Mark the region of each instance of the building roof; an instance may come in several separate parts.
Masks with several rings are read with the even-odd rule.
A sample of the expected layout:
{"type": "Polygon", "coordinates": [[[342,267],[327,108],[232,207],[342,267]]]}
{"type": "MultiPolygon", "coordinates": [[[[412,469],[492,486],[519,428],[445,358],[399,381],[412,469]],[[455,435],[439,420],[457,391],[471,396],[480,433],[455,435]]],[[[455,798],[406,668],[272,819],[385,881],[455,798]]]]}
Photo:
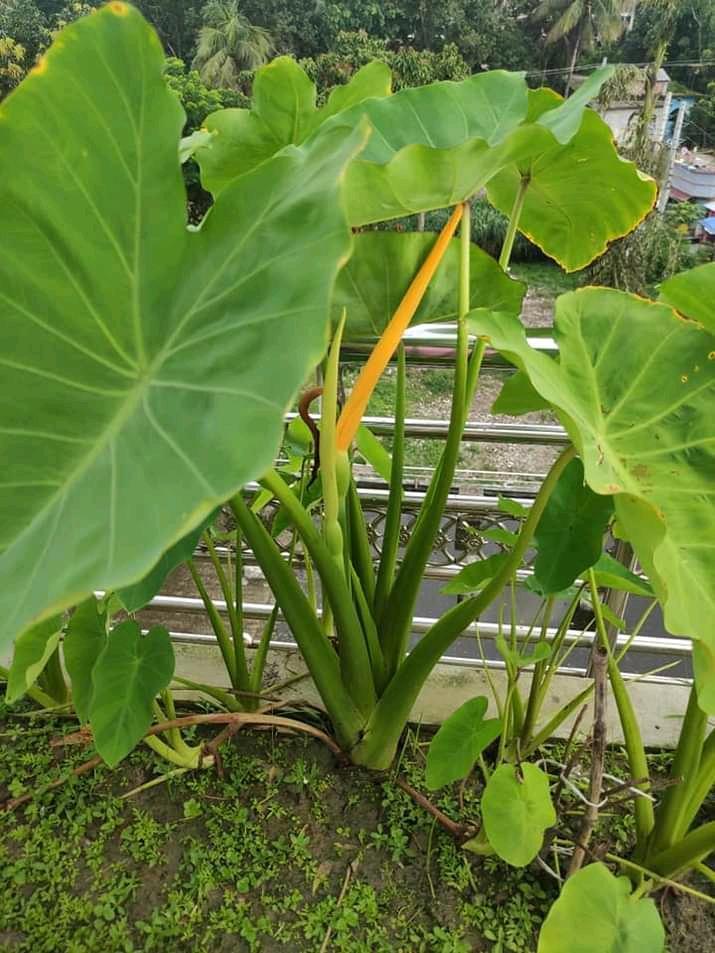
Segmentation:
{"type": "Polygon", "coordinates": [[[709,217],[703,219],[699,221],[699,223],[707,234],[711,236],[715,236],[715,217],[709,217]]]}

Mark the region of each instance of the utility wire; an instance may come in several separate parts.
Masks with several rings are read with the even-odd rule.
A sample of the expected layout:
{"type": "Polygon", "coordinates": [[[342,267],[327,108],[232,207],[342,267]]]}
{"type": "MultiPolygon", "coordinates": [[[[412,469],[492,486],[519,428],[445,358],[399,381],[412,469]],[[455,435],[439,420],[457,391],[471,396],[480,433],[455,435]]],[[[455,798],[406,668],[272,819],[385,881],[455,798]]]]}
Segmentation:
{"type": "MultiPolygon", "coordinates": [[[[669,67],[711,67],[715,66],[715,60],[709,61],[672,61],[662,64],[662,68],[669,67]]],[[[568,74],[570,71],[568,67],[563,68],[553,68],[542,70],[534,70],[526,72],[526,76],[568,74]]],[[[574,72],[576,73],[600,68],[604,64],[600,63],[593,63],[589,64],[585,64],[575,67],[574,72]]],[[[620,66],[631,66],[642,68],[651,65],[652,60],[640,63],[608,63],[605,65],[620,66]]]]}

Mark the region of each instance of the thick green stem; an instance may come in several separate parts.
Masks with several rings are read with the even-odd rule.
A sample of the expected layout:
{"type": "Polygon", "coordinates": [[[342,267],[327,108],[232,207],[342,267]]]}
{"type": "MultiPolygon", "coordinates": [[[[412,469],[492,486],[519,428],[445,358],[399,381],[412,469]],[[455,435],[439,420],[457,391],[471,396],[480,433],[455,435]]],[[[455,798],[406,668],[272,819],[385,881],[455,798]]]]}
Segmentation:
{"type": "MultiPolygon", "coordinates": [[[[291,568],[284,560],[267,530],[238,493],[229,503],[243,534],[263,571],[286,620],[290,627],[317,688],[331,718],[341,745],[348,748],[354,744],[366,722],[342,677],[339,661],[291,568]]],[[[335,568],[328,554],[330,566],[335,568]]]]}
{"type": "Polygon", "coordinates": [[[347,686],[356,705],[367,715],[371,712],[376,698],[369,656],[362,629],[345,579],[332,554],[316,529],[310,516],[293,492],[273,469],[264,475],[261,481],[274,495],[285,508],[290,519],[308,549],[318,571],[322,583],[324,603],[326,596],[335,618],[340,641],[340,666],[343,683],[347,686]]]}
{"type": "Polygon", "coordinates": [[[355,483],[351,476],[349,481],[347,503],[351,562],[359,577],[365,598],[372,611],[375,595],[375,577],[371,550],[366,528],[365,519],[355,483]]]}
{"type": "MultiPolygon", "coordinates": [[[[274,631],[279,609],[277,602],[263,628],[251,668],[250,689],[256,696],[260,693],[270,642],[274,631]]],[[[247,710],[256,710],[259,706],[259,698],[247,699],[247,710]]]]}
{"type": "MultiPolygon", "coordinates": [[[[539,711],[541,694],[540,689],[547,662],[540,662],[535,665],[532,677],[521,734],[521,743],[522,749],[528,744],[535,726],[539,711]]],[[[542,623],[541,634],[537,644],[546,642],[546,635],[552,615],[554,603],[554,597],[550,595],[545,602],[542,623]]]]}
{"type": "Polygon", "coordinates": [[[509,265],[517,230],[530,180],[528,176],[522,176],[516,194],[504,242],[499,259],[499,264],[502,269],[506,271],[509,265]]]}
{"type": "Polygon", "coordinates": [[[663,877],[673,878],[692,868],[715,850],[715,821],[711,821],[692,831],[681,840],[669,848],[650,857],[648,867],[663,877]]]}
{"type": "Polygon", "coordinates": [[[682,816],[677,836],[684,836],[689,829],[703,805],[707,797],[715,784],[715,729],[710,732],[707,740],[703,746],[699,769],[690,786],[690,796],[687,808],[682,816]]]}
{"type": "Polygon", "coordinates": [[[243,640],[243,626],[236,607],[239,595],[234,600],[234,594],[210,535],[208,529],[203,535],[216,576],[219,583],[224,600],[227,606],[227,610],[233,643],[233,670],[236,682],[233,686],[242,691],[248,691],[249,675],[243,640]]]}
{"type": "MultiPolygon", "coordinates": [[[[193,750],[187,745],[182,736],[179,728],[173,727],[168,730],[167,735],[170,744],[178,753],[188,757],[192,756],[193,750]]],[[[166,714],[166,720],[174,720],[176,717],[176,713],[173,696],[170,690],[163,690],[160,695],[166,714]]]]}
{"type": "Polygon", "coordinates": [[[377,578],[374,603],[374,613],[377,620],[381,619],[390,589],[393,583],[398,552],[402,513],[406,403],[406,362],[404,345],[401,341],[397,353],[397,367],[394,434],[391,465],[389,495],[382,542],[382,549],[377,578]]]}
{"type": "Polygon", "coordinates": [[[468,351],[468,333],[465,318],[469,310],[470,226],[469,206],[465,205],[460,234],[460,267],[458,333],[455,363],[455,370],[449,432],[440,464],[429,492],[423,504],[421,512],[387,602],[380,624],[388,674],[392,675],[398,670],[408,646],[413,613],[423,574],[440,527],[444,508],[451,486],[458,459],[465,415],[468,351]]]}
{"type": "MultiPolygon", "coordinates": [[[[649,777],[649,768],[637,717],[620,670],[612,652],[601,609],[601,605],[593,569],[588,569],[588,576],[597,631],[600,643],[608,654],[608,664],[609,678],[618,711],[625,742],[631,776],[635,779],[644,779],[649,777]]],[[[634,802],[637,842],[636,858],[640,859],[644,855],[650,835],[655,823],[654,807],[651,801],[642,797],[637,797],[634,802]]],[[[647,785],[647,781],[638,786],[643,790],[647,785]]]]}
{"type": "Polygon", "coordinates": [[[240,675],[245,667],[249,683],[253,684],[252,672],[249,673],[243,636],[244,627],[243,606],[243,561],[240,530],[236,529],[234,577],[234,621],[237,634],[234,634],[234,651],[236,672],[240,675]]]}
{"type": "Polygon", "coordinates": [[[341,321],[334,335],[326,363],[322,398],[320,436],[320,463],[323,497],[323,532],[326,544],[340,573],[344,573],[344,544],[340,518],[341,504],[338,482],[338,456],[336,444],[337,409],[338,399],[337,395],[338,383],[340,346],[345,319],[344,312],[341,321]]]}
{"type": "Polygon", "coordinates": [[[408,656],[390,682],[368,722],[364,737],[353,752],[353,760],[370,767],[385,768],[389,765],[410,712],[425,681],[443,654],[455,640],[500,594],[519,567],[532,540],[535,529],[560,475],[575,454],[574,447],[569,447],[556,460],[541,487],[517,540],[502,569],[479,594],[456,605],[432,626],[408,656]]]}
{"type": "Polygon", "coordinates": [[[204,605],[219,646],[227,671],[231,685],[235,688],[239,688],[236,676],[234,650],[231,638],[225,627],[218,611],[210,596],[194,562],[191,558],[187,563],[188,568],[200,597],[204,605]]]}
{"type": "Polygon", "coordinates": [[[700,765],[708,718],[699,706],[694,685],[690,693],[688,705],[681,729],[678,744],[671,767],[670,776],[677,783],[666,790],[655,815],[655,824],[649,844],[648,855],[652,856],[670,847],[685,834],[687,828],[683,830],[683,821],[687,815],[694,784],[700,765]]]}
{"type": "Polygon", "coordinates": [[[160,757],[181,768],[190,769],[195,769],[199,767],[200,753],[200,747],[189,749],[185,752],[179,752],[156,736],[148,736],[143,739],[146,745],[156,752],[160,757]]]}

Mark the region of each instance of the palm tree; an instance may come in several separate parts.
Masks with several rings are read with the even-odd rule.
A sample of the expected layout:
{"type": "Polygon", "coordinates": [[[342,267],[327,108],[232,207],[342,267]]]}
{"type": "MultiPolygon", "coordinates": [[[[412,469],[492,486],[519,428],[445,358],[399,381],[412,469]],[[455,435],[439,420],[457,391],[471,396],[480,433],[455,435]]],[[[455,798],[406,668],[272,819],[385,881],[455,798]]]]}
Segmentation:
{"type": "Polygon", "coordinates": [[[563,39],[570,50],[570,61],[565,93],[568,94],[572,84],[577,57],[582,50],[592,49],[596,41],[611,42],[617,39],[623,31],[625,25],[622,16],[623,0],[543,0],[532,14],[535,20],[556,18],[546,37],[547,44],[552,44],[563,39]]]}
{"type": "Polygon", "coordinates": [[[252,24],[239,10],[237,0],[211,0],[204,9],[202,26],[199,31],[197,41],[197,51],[192,64],[200,73],[202,79],[207,85],[218,88],[236,89],[240,70],[254,69],[265,63],[273,50],[273,43],[269,33],[264,28],[252,24]]]}

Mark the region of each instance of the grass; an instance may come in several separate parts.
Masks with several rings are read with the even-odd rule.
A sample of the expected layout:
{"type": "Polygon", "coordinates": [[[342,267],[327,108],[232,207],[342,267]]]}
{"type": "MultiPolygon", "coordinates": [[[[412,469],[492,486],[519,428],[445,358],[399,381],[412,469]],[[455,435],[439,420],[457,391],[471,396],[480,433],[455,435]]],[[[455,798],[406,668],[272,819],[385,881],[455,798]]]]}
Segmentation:
{"type": "Polygon", "coordinates": [[[514,262],[510,267],[510,274],[519,280],[526,282],[529,288],[537,294],[546,297],[553,297],[575,289],[583,283],[583,278],[579,273],[571,274],[564,272],[557,264],[546,262],[514,262]]]}
{"type": "MultiPolygon", "coordinates": [[[[0,857],[5,883],[0,898],[0,951],[24,953],[130,953],[222,951],[349,951],[353,953],[468,953],[472,950],[533,951],[537,930],[555,890],[531,871],[515,871],[492,859],[483,861],[466,856],[398,787],[355,769],[336,769],[329,754],[314,741],[248,732],[224,750],[223,776],[207,771],[185,776],[124,800],[119,795],[166,770],[147,749],[134,752],[116,772],[96,771],[32,802],[23,812],[1,816],[0,857]]],[[[5,716],[1,738],[0,797],[38,787],[56,776],[60,766],[83,759],[86,753],[73,748],[49,748],[48,740],[73,723],[23,721],[5,716]]],[[[417,784],[422,783],[422,756],[414,738],[403,755],[402,770],[417,784]]],[[[445,811],[459,811],[452,790],[440,800],[445,811]]],[[[478,814],[474,791],[467,791],[466,810],[478,814]]]]}
{"type": "MultiPolygon", "coordinates": [[[[26,719],[0,705],[0,799],[32,789],[41,793],[23,810],[0,816],[0,860],[5,878],[0,898],[0,949],[5,953],[182,953],[264,951],[375,953],[534,953],[539,926],[556,894],[556,883],[534,865],[518,871],[493,858],[466,854],[387,775],[376,776],[355,768],[337,768],[328,751],[310,738],[245,732],[224,748],[222,769],[189,774],[123,799],[122,795],[167,770],[147,748],[136,751],[113,773],[101,769],[43,795],[40,788],[87,754],[77,747],[51,747],[49,741],[74,728],[71,720],[26,719]]],[[[669,953],[690,953],[707,947],[715,925],[715,917],[702,905],[677,909],[669,953]]],[[[628,853],[634,841],[630,812],[613,810],[602,817],[593,842],[628,853]]],[[[462,792],[448,787],[435,800],[453,818],[479,819],[479,786],[471,781],[462,792]]],[[[403,747],[398,770],[423,791],[424,745],[413,730],[403,747]]],[[[577,824],[582,805],[572,799],[559,823],[577,824]]],[[[608,769],[623,777],[625,766],[618,749],[609,752],[608,769]]],[[[654,775],[667,771],[668,755],[651,759],[654,775]]],[[[670,897],[670,910],[684,899],[670,897]]],[[[564,754],[557,744],[550,755],[564,754]]]]}

